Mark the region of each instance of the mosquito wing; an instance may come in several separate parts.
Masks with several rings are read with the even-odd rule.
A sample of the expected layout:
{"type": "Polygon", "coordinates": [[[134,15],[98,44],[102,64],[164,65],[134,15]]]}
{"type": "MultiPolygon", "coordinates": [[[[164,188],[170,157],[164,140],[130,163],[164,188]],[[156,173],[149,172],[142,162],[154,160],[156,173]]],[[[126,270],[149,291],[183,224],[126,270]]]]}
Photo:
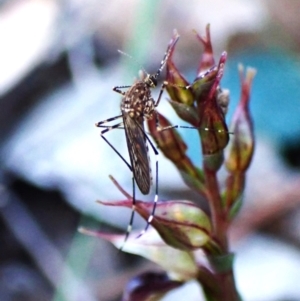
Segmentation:
{"type": "Polygon", "coordinates": [[[134,177],[137,184],[140,190],[144,194],[148,194],[150,190],[151,182],[151,176],[150,161],[148,155],[148,151],[146,135],[144,130],[143,117],[133,119],[127,114],[123,114],[123,119],[127,142],[127,146],[129,154],[133,172],[134,177]]]}

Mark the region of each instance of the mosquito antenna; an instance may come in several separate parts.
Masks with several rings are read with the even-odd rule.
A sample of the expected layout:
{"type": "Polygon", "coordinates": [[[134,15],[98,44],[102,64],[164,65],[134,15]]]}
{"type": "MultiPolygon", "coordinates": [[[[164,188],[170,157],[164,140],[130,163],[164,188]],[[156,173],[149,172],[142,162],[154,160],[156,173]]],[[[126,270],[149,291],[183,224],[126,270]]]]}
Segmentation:
{"type": "Polygon", "coordinates": [[[136,59],[127,53],[122,51],[123,50],[118,50],[119,53],[123,55],[128,57],[129,58],[133,60],[133,61],[138,67],[140,69],[146,74],[148,74],[148,73],[136,59]]]}
{"type": "Polygon", "coordinates": [[[169,44],[167,51],[165,53],[163,60],[161,62],[160,66],[155,75],[153,75],[153,78],[156,79],[158,78],[168,60],[168,59],[172,52],[174,48],[174,46],[177,42],[179,38],[179,35],[175,29],[174,32],[175,38],[171,44],[169,44]]]}

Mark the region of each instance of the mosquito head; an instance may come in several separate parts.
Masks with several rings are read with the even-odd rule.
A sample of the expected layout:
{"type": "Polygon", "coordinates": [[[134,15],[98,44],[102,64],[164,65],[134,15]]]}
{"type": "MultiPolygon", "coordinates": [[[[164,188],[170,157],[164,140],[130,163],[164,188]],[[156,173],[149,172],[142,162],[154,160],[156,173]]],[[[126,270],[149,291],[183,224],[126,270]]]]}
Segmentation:
{"type": "Polygon", "coordinates": [[[151,75],[149,73],[145,79],[145,81],[149,87],[153,88],[157,86],[157,80],[165,65],[170,54],[170,51],[167,51],[164,58],[161,62],[160,68],[158,69],[156,73],[151,75]]]}
{"type": "Polygon", "coordinates": [[[149,87],[153,88],[157,86],[157,74],[153,75],[147,74],[146,79],[145,77],[145,82],[149,87]]]}

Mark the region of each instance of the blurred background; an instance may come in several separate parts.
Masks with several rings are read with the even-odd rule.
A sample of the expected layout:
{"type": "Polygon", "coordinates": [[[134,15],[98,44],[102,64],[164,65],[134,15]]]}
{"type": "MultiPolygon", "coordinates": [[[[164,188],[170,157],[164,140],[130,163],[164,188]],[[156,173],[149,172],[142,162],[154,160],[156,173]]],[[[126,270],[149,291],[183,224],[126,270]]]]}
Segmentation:
{"type": "MultiPolygon", "coordinates": [[[[193,30],[204,36],[206,24],[210,23],[216,61],[223,50],[229,52],[222,87],[230,90],[231,100],[228,122],[239,99],[240,86],[237,68],[238,63],[256,68],[258,72],[254,81],[251,104],[255,127],[257,142],[254,160],[249,172],[244,204],[231,232],[232,248],[236,255],[235,269],[238,288],[245,301],[300,301],[299,281],[300,277],[300,70],[299,58],[300,44],[300,2],[291,0],[285,1],[192,0],[188,2],[148,0],[107,1],[101,0],[1,0],[0,5],[0,163],[0,301],[66,300],[105,301],[119,300],[126,282],[139,272],[158,267],[137,257],[119,252],[107,242],[77,233],[78,226],[119,230],[124,233],[131,212],[102,207],[95,200],[119,200],[124,198],[107,176],[112,173],[127,191],[131,193],[131,176],[127,167],[101,138],[94,123],[120,114],[120,95],[112,91],[112,86],[131,85],[142,67],[151,73],[157,71],[175,27],[181,36],[175,51],[175,63],[190,81],[194,79],[203,48],[197,40],[193,30]],[[131,55],[133,60],[117,52],[118,48],[131,55]]],[[[189,191],[174,168],[164,157],[159,157],[159,199],[187,199],[196,200],[197,196],[189,191]]],[[[127,159],[124,131],[112,131],[106,135],[127,159]]],[[[165,94],[158,109],[175,124],[179,122],[165,99],[165,94]]],[[[186,300],[201,300],[199,289],[191,283],[186,300]]],[[[189,144],[189,153],[199,166],[199,143],[189,144]]],[[[197,134],[184,130],[180,132],[189,141],[195,141],[197,134]]],[[[145,224],[136,218],[135,228],[142,228],[145,224]]],[[[153,201],[153,193],[141,199],[153,201]]],[[[168,300],[178,300],[172,295],[168,300]]],[[[159,89],[152,93],[157,97],[159,89]]]]}

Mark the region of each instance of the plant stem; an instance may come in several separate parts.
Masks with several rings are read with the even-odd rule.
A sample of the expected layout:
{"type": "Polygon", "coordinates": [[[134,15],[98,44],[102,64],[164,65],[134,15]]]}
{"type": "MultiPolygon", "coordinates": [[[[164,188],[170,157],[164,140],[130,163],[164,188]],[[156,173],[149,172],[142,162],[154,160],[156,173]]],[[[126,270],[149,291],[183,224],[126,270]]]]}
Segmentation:
{"type": "Polygon", "coordinates": [[[228,246],[226,233],[228,227],[226,217],[224,211],[222,207],[222,202],[221,197],[219,191],[219,187],[217,179],[216,172],[208,169],[204,166],[205,180],[207,191],[207,197],[210,208],[214,236],[220,245],[221,249],[224,253],[228,253],[228,246]]]}
{"type": "Polygon", "coordinates": [[[205,181],[208,193],[207,194],[208,203],[209,203],[213,228],[213,233],[215,240],[220,244],[220,254],[206,254],[212,258],[212,266],[215,273],[216,281],[215,289],[212,290],[211,286],[207,286],[202,282],[202,284],[207,301],[241,301],[240,297],[236,289],[235,284],[234,276],[232,268],[232,256],[229,252],[228,247],[228,239],[227,237],[228,223],[225,211],[222,205],[222,201],[219,187],[217,179],[216,171],[209,170],[208,168],[204,167],[205,181]]]}

